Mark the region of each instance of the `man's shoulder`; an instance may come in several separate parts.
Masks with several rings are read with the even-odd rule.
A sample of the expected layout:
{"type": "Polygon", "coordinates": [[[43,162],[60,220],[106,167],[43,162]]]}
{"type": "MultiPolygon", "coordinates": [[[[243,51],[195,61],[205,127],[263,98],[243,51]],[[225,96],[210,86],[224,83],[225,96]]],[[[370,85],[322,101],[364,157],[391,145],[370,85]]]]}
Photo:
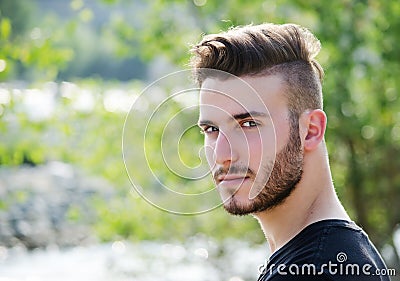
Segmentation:
{"type": "Polygon", "coordinates": [[[259,279],[260,281],[283,280],[359,280],[385,280],[389,280],[375,277],[369,278],[375,271],[386,267],[380,255],[363,230],[356,225],[355,223],[341,220],[327,220],[312,224],[307,227],[280,249],[271,256],[270,260],[259,279]]]}

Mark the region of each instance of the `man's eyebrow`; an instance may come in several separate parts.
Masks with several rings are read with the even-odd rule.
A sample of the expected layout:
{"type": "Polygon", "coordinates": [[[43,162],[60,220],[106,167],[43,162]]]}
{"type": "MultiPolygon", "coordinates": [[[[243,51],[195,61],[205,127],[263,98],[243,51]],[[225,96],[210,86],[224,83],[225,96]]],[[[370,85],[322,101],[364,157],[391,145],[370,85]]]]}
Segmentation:
{"type": "MultiPolygon", "coordinates": [[[[255,111],[249,111],[251,112],[247,112],[235,114],[230,118],[228,119],[235,120],[240,120],[245,119],[251,117],[268,117],[269,115],[268,113],[255,111]]],[[[207,120],[199,120],[197,124],[201,127],[202,126],[215,126],[215,124],[213,121],[207,120]]]]}
{"type": "Polygon", "coordinates": [[[236,114],[235,114],[232,116],[234,120],[239,120],[251,117],[265,117],[269,116],[269,114],[264,112],[252,111],[248,112],[247,112],[236,114]]]}
{"type": "Polygon", "coordinates": [[[206,126],[211,126],[209,125],[214,126],[215,126],[214,122],[213,122],[209,120],[199,120],[197,124],[199,127],[206,126]]]}

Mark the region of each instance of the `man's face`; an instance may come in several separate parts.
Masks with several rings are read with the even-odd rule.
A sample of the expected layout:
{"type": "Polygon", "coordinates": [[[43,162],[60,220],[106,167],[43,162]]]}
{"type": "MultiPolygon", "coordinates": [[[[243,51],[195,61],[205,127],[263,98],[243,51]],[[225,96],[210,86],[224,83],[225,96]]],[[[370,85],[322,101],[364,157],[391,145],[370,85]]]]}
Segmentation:
{"type": "Polygon", "coordinates": [[[200,94],[200,111],[199,124],[205,135],[204,141],[207,160],[226,210],[233,214],[241,215],[260,212],[279,205],[290,193],[301,179],[303,162],[303,154],[298,129],[297,120],[291,123],[290,116],[286,101],[283,82],[279,76],[264,76],[260,77],[231,78],[224,80],[216,78],[208,78],[203,82],[200,94]]]}

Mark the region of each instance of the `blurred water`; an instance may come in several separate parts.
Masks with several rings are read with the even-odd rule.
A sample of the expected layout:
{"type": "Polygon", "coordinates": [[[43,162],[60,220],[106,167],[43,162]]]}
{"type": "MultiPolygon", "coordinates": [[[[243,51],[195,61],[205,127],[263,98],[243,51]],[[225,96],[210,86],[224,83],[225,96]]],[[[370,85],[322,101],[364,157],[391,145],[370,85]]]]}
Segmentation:
{"type": "MultiPolygon", "coordinates": [[[[28,252],[23,248],[16,247],[9,249],[0,246],[0,281],[48,281],[52,280],[65,281],[69,280],[80,281],[144,281],[157,280],[170,281],[218,281],[222,280],[231,281],[239,281],[256,280],[258,273],[258,268],[264,261],[268,253],[266,245],[252,246],[243,241],[233,240],[228,240],[221,242],[216,242],[203,237],[193,237],[184,244],[174,243],[150,242],[132,243],[125,241],[116,241],[112,243],[62,249],[55,247],[28,252]]],[[[394,239],[397,250],[400,255],[400,229],[394,235],[394,239]]]]}
{"type": "MultiPolygon", "coordinates": [[[[0,281],[48,281],[52,280],[65,281],[69,280],[80,281],[148,281],[152,280],[175,281],[218,281],[222,280],[231,281],[239,281],[256,280],[258,273],[258,268],[264,261],[268,253],[266,245],[251,246],[244,241],[234,240],[226,240],[222,242],[217,242],[204,237],[193,237],[183,244],[175,243],[150,242],[132,243],[124,241],[115,241],[114,243],[100,244],[82,247],[75,247],[68,249],[60,249],[56,247],[50,247],[44,250],[39,250],[28,252],[23,248],[16,247],[11,249],[0,247],[0,281]]],[[[400,229],[394,235],[394,241],[398,252],[400,255],[400,229]]]]}
{"type": "Polygon", "coordinates": [[[232,240],[223,242],[222,246],[210,240],[194,238],[184,244],[169,244],[154,242],[143,242],[135,244],[124,241],[117,241],[113,243],[88,246],[61,250],[57,248],[27,252],[20,248],[8,249],[0,248],[0,281],[45,281],[49,280],[100,281],[126,281],[130,280],[141,281],[153,280],[178,281],[182,280],[201,281],[227,280],[234,281],[255,280],[258,275],[258,266],[263,263],[267,253],[266,246],[250,246],[244,242],[232,240]]]}

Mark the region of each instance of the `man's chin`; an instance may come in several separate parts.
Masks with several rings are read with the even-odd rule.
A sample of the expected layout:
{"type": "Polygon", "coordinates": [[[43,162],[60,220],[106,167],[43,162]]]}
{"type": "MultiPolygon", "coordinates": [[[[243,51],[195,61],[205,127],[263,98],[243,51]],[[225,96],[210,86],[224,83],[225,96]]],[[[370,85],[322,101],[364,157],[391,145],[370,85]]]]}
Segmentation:
{"type": "Polygon", "coordinates": [[[250,214],[252,214],[255,210],[254,211],[252,207],[247,201],[247,204],[245,203],[240,202],[235,195],[224,201],[223,208],[230,214],[233,215],[242,216],[250,214]]]}
{"type": "Polygon", "coordinates": [[[241,216],[252,214],[254,215],[262,212],[269,211],[276,207],[280,206],[285,200],[288,195],[278,199],[274,201],[262,200],[243,198],[237,194],[235,194],[230,197],[224,201],[223,206],[226,211],[230,214],[234,215],[241,216]]]}

